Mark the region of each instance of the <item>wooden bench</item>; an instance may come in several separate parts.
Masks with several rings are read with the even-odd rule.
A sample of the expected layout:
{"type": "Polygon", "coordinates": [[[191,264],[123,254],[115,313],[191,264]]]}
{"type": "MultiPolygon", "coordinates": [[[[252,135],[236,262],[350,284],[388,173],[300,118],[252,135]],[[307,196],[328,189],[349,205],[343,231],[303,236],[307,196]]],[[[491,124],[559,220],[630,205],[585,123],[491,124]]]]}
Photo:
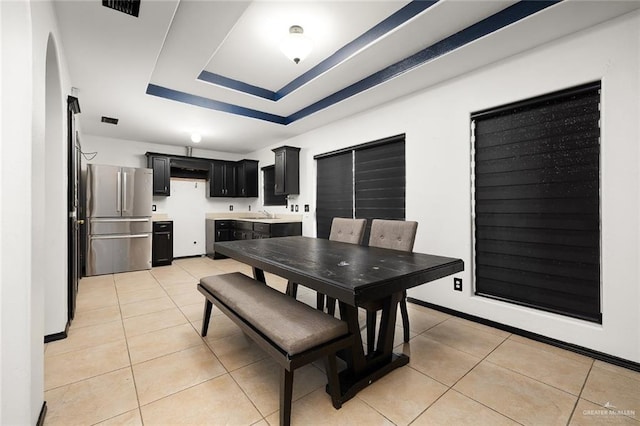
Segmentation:
{"type": "Polygon", "coordinates": [[[354,341],[353,335],[349,333],[346,323],[307,305],[241,273],[231,273],[201,278],[198,289],[206,298],[205,302],[201,335],[206,337],[213,303],[241,328],[244,332],[281,365],[282,373],[280,384],[280,425],[289,425],[291,418],[293,371],[297,368],[323,357],[328,381],[328,390],[331,395],[333,406],[338,410],[341,406],[340,388],[336,362],[336,352],[352,346],[354,341]]]}

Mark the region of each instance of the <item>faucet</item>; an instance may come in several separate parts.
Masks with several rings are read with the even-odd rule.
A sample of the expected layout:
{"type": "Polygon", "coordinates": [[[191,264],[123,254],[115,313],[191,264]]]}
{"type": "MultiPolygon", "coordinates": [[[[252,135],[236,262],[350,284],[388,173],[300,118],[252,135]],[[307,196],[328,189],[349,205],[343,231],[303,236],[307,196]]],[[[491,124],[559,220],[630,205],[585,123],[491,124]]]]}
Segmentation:
{"type": "Polygon", "coordinates": [[[264,211],[261,211],[261,213],[264,213],[266,217],[270,219],[271,217],[272,219],[272,214],[266,210],[262,210],[264,211]]]}

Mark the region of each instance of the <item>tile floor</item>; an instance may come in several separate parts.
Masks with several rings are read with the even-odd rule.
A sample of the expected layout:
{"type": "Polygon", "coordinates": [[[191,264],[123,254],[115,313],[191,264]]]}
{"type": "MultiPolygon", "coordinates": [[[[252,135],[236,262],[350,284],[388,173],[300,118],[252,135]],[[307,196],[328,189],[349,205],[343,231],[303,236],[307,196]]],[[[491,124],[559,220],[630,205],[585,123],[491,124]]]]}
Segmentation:
{"type": "MultiPolygon", "coordinates": [[[[170,425],[174,424],[215,425],[278,425],[278,366],[221,313],[214,311],[208,337],[202,339],[199,334],[204,299],[194,285],[201,276],[237,271],[251,274],[248,267],[229,259],[190,258],[177,260],[170,266],[145,271],[86,278],[80,282],[76,316],[70,328],[68,338],[45,345],[45,399],[48,407],[45,425],[170,425]]],[[[335,411],[324,389],[325,377],[320,363],[310,365],[295,372],[293,425],[409,425],[545,425],[640,424],[640,373],[631,371],[409,303],[412,340],[406,345],[397,339],[397,350],[410,354],[410,364],[387,375],[335,411]]],[[[298,298],[314,306],[316,293],[300,287],[298,298]]],[[[268,284],[284,291],[285,281],[267,274],[268,284]]],[[[396,334],[401,336],[401,321],[396,334]]]]}

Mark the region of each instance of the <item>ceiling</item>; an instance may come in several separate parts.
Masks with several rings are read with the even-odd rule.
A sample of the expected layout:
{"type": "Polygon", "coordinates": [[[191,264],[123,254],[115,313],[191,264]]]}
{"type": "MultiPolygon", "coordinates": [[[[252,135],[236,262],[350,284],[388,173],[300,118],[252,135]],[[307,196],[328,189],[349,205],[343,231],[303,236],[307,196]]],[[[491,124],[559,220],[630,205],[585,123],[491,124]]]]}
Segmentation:
{"type": "Polygon", "coordinates": [[[639,8],[640,1],[570,0],[559,1],[469,0],[413,1],[401,0],[313,1],[267,1],[142,0],[138,18],[104,7],[100,1],[54,0],[54,5],[74,95],[80,99],[80,125],[84,134],[237,153],[251,152],[433,85],[639,8]],[[310,55],[298,65],[284,57],[278,45],[293,24],[302,26],[315,45],[310,55]],[[102,115],[120,119],[117,125],[101,123],[102,115]],[[193,131],[202,134],[202,140],[197,146],[189,140],[193,131]]]}

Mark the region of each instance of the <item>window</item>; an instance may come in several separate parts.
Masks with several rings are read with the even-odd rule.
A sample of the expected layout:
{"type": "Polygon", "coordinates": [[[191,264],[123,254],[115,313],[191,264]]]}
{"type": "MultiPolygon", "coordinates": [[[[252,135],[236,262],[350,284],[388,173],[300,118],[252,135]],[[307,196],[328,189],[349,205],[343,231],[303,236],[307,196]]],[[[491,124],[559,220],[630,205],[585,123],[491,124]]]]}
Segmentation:
{"type": "Polygon", "coordinates": [[[374,218],[403,220],[405,216],[405,134],[388,138],[316,156],[317,164],[317,199],[316,204],[317,234],[318,238],[329,238],[332,218],[339,217],[367,218],[367,227],[363,241],[368,241],[371,222],[374,218]]]}
{"type": "Polygon", "coordinates": [[[263,174],[264,192],[264,206],[287,206],[287,195],[277,195],[274,193],[275,183],[275,166],[271,165],[262,168],[263,174]]]}
{"type": "Polygon", "coordinates": [[[475,288],[476,294],[595,322],[601,322],[600,301],[600,235],[599,170],[600,148],[599,110],[600,86],[598,82],[472,115],[474,130],[475,288]]]}

